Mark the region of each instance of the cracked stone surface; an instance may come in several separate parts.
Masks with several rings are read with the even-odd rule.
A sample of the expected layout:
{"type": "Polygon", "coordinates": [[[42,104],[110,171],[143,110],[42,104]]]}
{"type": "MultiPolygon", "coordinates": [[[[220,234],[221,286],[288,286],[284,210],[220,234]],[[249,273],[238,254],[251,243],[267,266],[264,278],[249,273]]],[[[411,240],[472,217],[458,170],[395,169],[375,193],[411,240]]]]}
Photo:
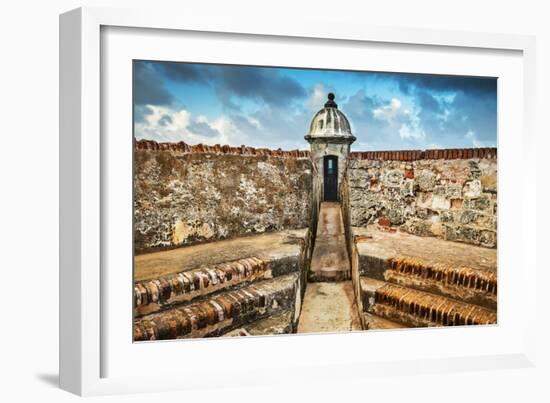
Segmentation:
{"type": "Polygon", "coordinates": [[[338,332],[343,331],[361,330],[360,320],[354,300],[353,287],[351,281],[343,282],[324,282],[308,283],[306,289],[300,319],[298,326],[298,333],[338,332]]]}

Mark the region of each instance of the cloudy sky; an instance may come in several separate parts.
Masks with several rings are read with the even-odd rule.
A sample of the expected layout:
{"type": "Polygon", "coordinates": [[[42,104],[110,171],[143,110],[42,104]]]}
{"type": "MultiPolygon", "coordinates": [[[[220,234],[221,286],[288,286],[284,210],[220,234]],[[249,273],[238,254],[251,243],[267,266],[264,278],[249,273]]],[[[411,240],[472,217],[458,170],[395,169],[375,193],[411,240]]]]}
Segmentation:
{"type": "Polygon", "coordinates": [[[134,61],[134,124],[136,138],[175,142],[241,145],[288,149],[307,149],[308,145],[304,138],[313,114],[324,106],[328,92],[334,92],[339,107],[347,116],[357,140],[351,147],[355,150],[376,150],[481,147],[496,146],[496,79],[486,78],[369,72],[359,72],[282,68],[139,61],[134,61]]]}

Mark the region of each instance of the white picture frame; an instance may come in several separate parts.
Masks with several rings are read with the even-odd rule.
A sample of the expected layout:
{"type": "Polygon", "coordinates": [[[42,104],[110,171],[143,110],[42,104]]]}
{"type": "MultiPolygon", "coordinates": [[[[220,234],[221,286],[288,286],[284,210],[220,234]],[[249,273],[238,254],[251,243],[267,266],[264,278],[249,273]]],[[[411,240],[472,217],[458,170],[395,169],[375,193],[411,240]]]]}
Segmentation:
{"type": "MultiPolygon", "coordinates": [[[[289,339],[285,337],[255,338],[244,340],[195,341],[186,347],[176,342],[160,343],[155,347],[166,354],[175,349],[192,351],[184,368],[177,372],[169,370],[153,375],[110,374],[105,368],[105,359],[113,352],[105,347],[110,343],[104,329],[110,304],[126,303],[109,298],[105,285],[105,246],[102,233],[104,197],[107,159],[101,134],[105,130],[102,119],[102,61],[102,29],[110,27],[203,33],[252,36],[257,41],[293,40],[299,43],[314,39],[333,41],[332,45],[377,43],[379,47],[394,45],[430,47],[441,49],[469,49],[480,55],[493,51],[511,51],[520,55],[522,72],[520,87],[523,91],[522,105],[521,121],[515,121],[523,135],[518,136],[521,152],[517,159],[527,166],[531,165],[534,145],[535,43],[531,36],[375,27],[306,20],[299,24],[259,21],[212,20],[181,13],[153,10],[122,10],[98,8],[81,8],[61,15],[60,20],[60,384],[63,389],[81,395],[146,392],[217,386],[250,385],[275,382],[306,382],[308,378],[320,380],[326,367],[337,368],[340,379],[384,373],[398,374],[533,366],[534,359],[534,327],[529,314],[525,314],[509,348],[484,354],[479,352],[462,355],[458,350],[411,356],[403,359],[393,356],[373,361],[350,347],[376,338],[376,343],[394,343],[402,336],[397,333],[308,335],[289,339]],[[231,342],[231,350],[260,351],[268,342],[273,361],[290,344],[295,351],[304,351],[304,363],[297,357],[275,364],[286,367],[275,376],[260,370],[274,365],[274,361],[254,362],[254,352],[247,357],[252,362],[245,378],[241,372],[226,376],[203,376],[216,370],[200,364],[197,354],[208,354],[219,360],[231,342]],[[344,345],[341,357],[329,355],[317,363],[308,353],[308,345],[320,341],[326,345],[344,345]]],[[[534,220],[522,220],[503,243],[499,216],[499,245],[517,241],[515,261],[520,262],[521,278],[536,277],[535,244],[526,235],[536,233],[534,220]]],[[[520,308],[527,312],[535,312],[534,285],[525,282],[517,285],[520,308]]],[[[534,210],[534,199],[529,198],[527,192],[518,192],[515,201],[522,215],[534,210]]],[[[491,338],[500,330],[482,329],[474,332],[470,327],[470,334],[456,333],[451,337],[491,338]]],[[[503,142],[499,139],[499,201],[502,196],[500,180],[509,180],[500,176],[506,156],[500,149],[503,142]]],[[[415,330],[406,330],[417,337],[444,337],[438,328],[422,334],[415,330]]],[[[536,188],[534,175],[522,178],[522,187],[536,188]]],[[[143,343],[140,350],[145,356],[152,343],[143,343]]],[[[499,277],[502,256],[499,248],[499,277]]]]}

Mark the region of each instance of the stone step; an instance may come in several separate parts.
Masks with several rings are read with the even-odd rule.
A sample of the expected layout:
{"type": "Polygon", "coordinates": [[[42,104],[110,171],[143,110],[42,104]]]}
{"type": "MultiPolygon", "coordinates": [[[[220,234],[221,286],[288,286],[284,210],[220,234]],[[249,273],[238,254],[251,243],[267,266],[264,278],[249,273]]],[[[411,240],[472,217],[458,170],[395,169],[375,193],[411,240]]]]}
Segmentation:
{"type": "Polygon", "coordinates": [[[292,273],[300,272],[305,277],[307,257],[311,255],[309,229],[301,229],[240,237],[204,244],[200,244],[135,256],[134,284],[134,318],[175,307],[180,303],[188,302],[212,293],[253,282],[292,273]]]}
{"type": "Polygon", "coordinates": [[[454,267],[439,263],[430,264],[418,258],[392,258],[387,261],[388,269],[384,273],[384,279],[389,282],[404,286],[445,296],[492,309],[496,309],[497,303],[497,278],[496,273],[479,270],[468,267],[454,267]]]}
{"type": "Polygon", "coordinates": [[[141,316],[185,302],[222,290],[229,289],[235,286],[272,277],[271,262],[263,260],[256,256],[206,267],[202,267],[148,280],[135,282],[134,287],[134,306],[136,316],[141,316]]]}
{"type": "Polygon", "coordinates": [[[309,229],[303,229],[289,230],[243,236],[212,242],[189,245],[167,250],[136,255],[134,259],[134,281],[142,281],[170,275],[204,266],[210,266],[254,256],[271,261],[298,256],[302,258],[309,255],[310,240],[309,229]]]}
{"type": "Polygon", "coordinates": [[[311,269],[308,275],[308,281],[313,282],[337,282],[349,280],[351,279],[351,272],[349,268],[349,264],[341,263],[348,257],[341,257],[340,255],[348,255],[339,248],[335,248],[336,250],[329,252],[325,249],[322,256],[318,257],[314,260],[312,259],[311,269]]]}
{"type": "MultiPolygon", "coordinates": [[[[300,277],[298,273],[280,276],[272,279],[245,285],[237,289],[222,291],[205,296],[200,300],[188,302],[171,309],[141,317],[134,321],[134,341],[161,340],[169,339],[219,336],[232,330],[287,310],[299,312],[301,302],[300,289],[300,277]]],[[[295,322],[297,314],[291,319],[295,322]]]]}
{"type": "Polygon", "coordinates": [[[497,320],[496,312],[486,308],[466,303],[442,296],[366,277],[361,277],[360,281],[363,309],[367,312],[389,320],[403,324],[410,327],[441,326],[472,325],[495,324],[497,320]]]}
{"type": "Polygon", "coordinates": [[[284,310],[283,312],[276,314],[264,319],[261,319],[252,323],[225,333],[224,336],[256,336],[273,335],[290,334],[294,332],[295,324],[293,320],[295,314],[294,310],[284,310]]]}
{"type": "Polygon", "coordinates": [[[363,315],[363,323],[365,323],[365,330],[383,330],[401,328],[405,328],[406,326],[402,324],[397,322],[391,321],[382,317],[366,312],[363,315]]]}
{"type": "Polygon", "coordinates": [[[359,274],[372,278],[397,284],[402,286],[432,293],[495,310],[497,305],[497,289],[496,250],[431,238],[424,238],[402,233],[388,233],[372,229],[362,230],[354,229],[355,251],[359,274]]]}

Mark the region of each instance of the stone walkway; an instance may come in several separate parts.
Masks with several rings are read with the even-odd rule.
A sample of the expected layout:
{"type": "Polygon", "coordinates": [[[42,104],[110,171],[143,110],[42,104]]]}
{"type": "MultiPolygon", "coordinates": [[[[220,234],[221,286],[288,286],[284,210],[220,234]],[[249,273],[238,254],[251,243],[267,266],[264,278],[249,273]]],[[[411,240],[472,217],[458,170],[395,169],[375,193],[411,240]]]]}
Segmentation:
{"type": "Polygon", "coordinates": [[[320,209],[315,244],[312,256],[309,281],[339,281],[350,279],[350,264],[347,251],[342,217],[340,204],[336,202],[323,202],[320,209]]]}
{"type": "Polygon", "coordinates": [[[307,283],[297,333],[303,333],[338,332],[340,331],[361,330],[361,325],[354,299],[352,282],[348,280],[343,282],[325,282],[307,283]]]}
{"type": "Polygon", "coordinates": [[[350,264],[346,246],[340,203],[324,202],[321,206],[315,244],[312,257],[309,280],[305,293],[297,333],[336,332],[340,331],[361,330],[360,320],[354,298],[353,287],[350,279],[350,264]]]}

